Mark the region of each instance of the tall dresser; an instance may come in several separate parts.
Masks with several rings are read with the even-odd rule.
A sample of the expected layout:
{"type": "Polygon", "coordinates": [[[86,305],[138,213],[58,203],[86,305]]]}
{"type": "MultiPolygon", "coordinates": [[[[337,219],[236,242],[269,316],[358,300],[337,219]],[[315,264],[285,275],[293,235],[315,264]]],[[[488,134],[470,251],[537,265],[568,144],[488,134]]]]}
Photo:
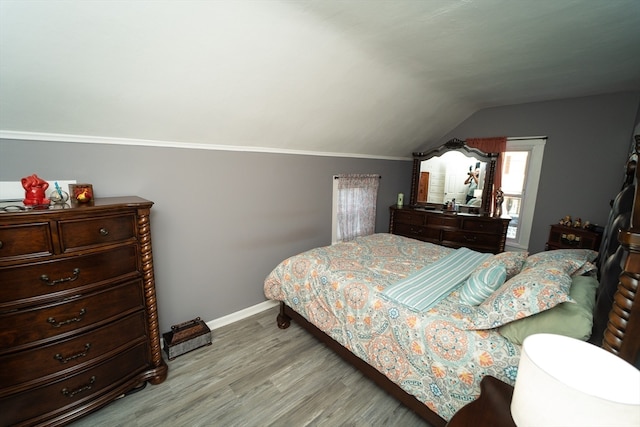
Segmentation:
{"type": "Polygon", "coordinates": [[[162,357],[160,345],[149,216],[152,202],[136,197],[97,198],[89,205],[73,205],[65,209],[54,208],[19,210],[4,206],[0,213],[0,425],[64,425],[149,382],[157,385],[167,378],[167,366],[162,357]]]}
{"type": "Polygon", "coordinates": [[[390,209],[390,219],[389,232],[395,234],[454,248],[465,247],[481,252],[499,253],[504,251],[508,226],[511,218],[507,217],[496,218],[484,215],[456,213],[445,213],[441,211],[407,207],[401,207],[393,205],[390,209]]]}

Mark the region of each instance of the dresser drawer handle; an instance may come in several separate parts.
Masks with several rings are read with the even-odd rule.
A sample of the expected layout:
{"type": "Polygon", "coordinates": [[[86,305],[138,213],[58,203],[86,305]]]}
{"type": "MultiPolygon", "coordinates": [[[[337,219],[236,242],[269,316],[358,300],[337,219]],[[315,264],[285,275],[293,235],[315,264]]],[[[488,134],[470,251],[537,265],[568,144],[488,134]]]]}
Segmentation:
{"type": "Polygon", "coordinates": [[[80,269],[76,267],[73,271],[73,275],[69,277],[59,279],[51,281],[49,281],[49,277],[46,275],[41,275],[40,279],[50,286],[53,286],[60,283],[67,282],[75,281],[79,277],[80,269]]]}
{"type": "Polygon", "coordinates": [[[477,240],[477,236],[468,236],[464,235],[463,238],[465,241],[470,242],[475,242],[477,240]]]}
{"type": "Polygon", "coordinates": [[[64,364],[81,357],[86,357],[87,354],[91,346],[91,344],[90,343],[86,343],[84,347],[84,351],[82,351],[76,354],[66,357],[65,357],[59,353],[57,353],[54,357],[54,359],[58,360],[59,362],[64,364]]]}
{"type": "Polygon", "coordinates": [[[4,247],[3,246],[3,242],[1,240],[0,242],[0,248],[4,247]]]}
{"type": "Polygon", "coordinates": [[[101,228],[100,227],[99,232],[102,236],[106,236],[110,233],[109,232],[106,228],[101,228]]]}
{"type": "Polygon", "coordinates": [[[87,390],[90,390],[95,382],[97,377],[93,376],[89,379],[89,383],[75,390],[71,391],[64,387],[61,391],[62,394],[68,397],[72,397],[77,394],[87,390]]]}
{"type": "Polygon", "coordinates": [[[82,308],[80,311],[78,316],[70,319],[65,320],[60,322],[56,322],[55,318],[51,317],[50,316],[47,320],[48,323],[52,324],[53,327],[57,328],[67,324],[75,322],[79,322],[82,320],[82,316],[87,313],[86,312],[86,308],[82,308]]]}

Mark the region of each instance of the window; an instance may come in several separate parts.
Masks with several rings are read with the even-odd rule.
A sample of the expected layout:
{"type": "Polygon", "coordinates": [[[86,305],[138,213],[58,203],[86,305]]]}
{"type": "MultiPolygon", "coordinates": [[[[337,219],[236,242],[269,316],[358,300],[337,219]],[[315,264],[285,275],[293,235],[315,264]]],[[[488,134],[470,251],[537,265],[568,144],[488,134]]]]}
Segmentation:
{"type": "Polygon", "coordinates": [[[512,217],[508,227],[507,238],[512,239],[517,239],[519,234],[518,222],[525,188],[525,182],[529,155],[529,151],[506,151],[503,163],[502,182],[502,190],[504,194],[503,212],[512,217]]]}
{"type": "Polygon", "coordinates": [[[380,176],[367,174],[334,175],[333,194],[332,239],[332,244],[343,241],[351,240],[357,237],[372,234],[375,230],[376,204],[380,176]]]}
{"type": "Polygon", "coordinates": [[[539,138],[517,139],[507,139],[507,150],[502,159],[502,189],[504,193],[503,212],[512,217],[507,233],[507,246],[513,249],[528,249],[533,216],[536,201],[544,148],[547,138],[539,138]]]}

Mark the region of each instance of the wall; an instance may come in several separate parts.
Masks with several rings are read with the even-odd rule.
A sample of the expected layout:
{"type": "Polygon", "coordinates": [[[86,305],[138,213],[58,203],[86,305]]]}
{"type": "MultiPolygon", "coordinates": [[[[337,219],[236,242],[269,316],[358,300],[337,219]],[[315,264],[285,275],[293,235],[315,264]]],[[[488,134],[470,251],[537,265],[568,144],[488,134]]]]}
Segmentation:
{"type": "Polygon", "coordinates": [[[376,232],[388,232],[388,207],[395,203],[398,192],[410,193],[411,161],[366,159],[301,155],[75,143],[0,140],[0,181],[15,181],[34,172],[47,179],[71,179],[92,183],[97,196],[137,195],[156,202],[151,213],[153,248],[161,330],[166,331],[172,325],[198,316],[209,321],[265,301],[262,287],[265,277],[281,260],[312,247],[331,244],[331,209],[332,175],[340,173],[378,173],[382,175],[379,192],[376,232]]]}
{"type": "Polygon", "coordinates": [[[472,137],[506,136],[511,137],[547,136],[543,162],[529,248],[530,253],[543,250],[548,235],[549,225],[556,222],[565,215],[582,218],[596,224],[606,224],[610,201],[619,191],[634,127],[638,122],[637,114],[640,103],[640,92],[629,92],[482,109],[473,114],[441,139],[436,145],[441,144],[454,137],[462,139],[472,137]]]}

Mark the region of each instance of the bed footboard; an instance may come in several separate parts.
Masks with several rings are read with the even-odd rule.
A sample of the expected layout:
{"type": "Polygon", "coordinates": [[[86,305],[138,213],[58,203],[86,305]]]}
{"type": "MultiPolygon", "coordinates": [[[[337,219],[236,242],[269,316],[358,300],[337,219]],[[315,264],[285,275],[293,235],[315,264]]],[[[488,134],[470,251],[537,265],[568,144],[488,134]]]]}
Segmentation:
{"type": "Polygon", "coordinates": [[[313,335],[319,340],[353,366],[359,370],[367,377],[388,393],[398,400],[425,420],[433,427],[445,427],[446,421],[413,396],[404,391],[401,387],[391,381],[383,374],[345,348],[288,306],[284,302],[280,302],[280,311],[277,317],[277,323],[279,328],[286,329],[290,324],[291,319],[313,335]]]}

